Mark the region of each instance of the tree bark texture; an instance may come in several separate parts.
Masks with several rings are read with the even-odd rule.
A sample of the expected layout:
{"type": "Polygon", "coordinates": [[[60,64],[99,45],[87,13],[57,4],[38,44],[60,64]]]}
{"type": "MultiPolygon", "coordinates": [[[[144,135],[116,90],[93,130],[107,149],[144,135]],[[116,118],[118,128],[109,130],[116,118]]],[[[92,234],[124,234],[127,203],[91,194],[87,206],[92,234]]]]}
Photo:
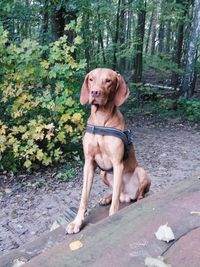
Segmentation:
{"type": "Polygon", "coordinates": [[[54,5],[51,10],[51,16],[52,34],[52,40],[55,41],[60,38],[64,34],[65,22],[65,16],[64,18],[65,13],[65,9],[62,7],[61,6],[59,10],[57,10],[55,5],[54,5]]]}
{"type": "Polygon", "coordinates": [[[47,39],[48,32],[49,28],[48,26],[49,20],[49,11],[48,4],[47,0],[44,1],[44,6],[42,12],[42,20],[41,35],[42,42],[43,44],[46,43],[47,39]]]}
{"type": "Polygon", "coordinates": [[[144,0],[140,1],[140,6],[138,12],[137,24],[136,35],[136,41],[135,50],[136,52],[134,62],[134,83],[138,83],[142,82],[142,78],[143,62],[143,44],[145,31],[145,27],[146,9],[146,1],[142,1],[144,0]]]}
{"type": "Polygon", "coordinates": [[[155,6],[153,17],[152,26],[152,30],[151,45],[151,55],[154,55],[155,53],[156,40],[157,32],[156,28],[157,26],[157,7],[155,6]]]}
{"type": "Polygon", "coordinates": [[[187,98],[189,98],[193,95],[194,91],[195,83],[195,76],[196,78],[195,71],[195,67],[197,58],[198,44],[198,43],[200,39],[200,2],[199,0],[195,0],[194,3],[193,17],[192,21],[191,32],[190,34],[186,60],[185,72],[183,77],[182,86],[182,95],[187,98]]]}
{"type": "Polygon", "coordinates": [[[146,44],[145,53],[148,54],[149,48],[150,37],[151,37],[153,23],[156,9],[155,6],[155,1],[153,1],[152,11],[150,19],[148,28],[147,37],[146,44]]]}
{"type": "Polygon", "coordinates": [[[119,30],[120,14],[121,0],[118,0],[117,14],[116,19],[116,24],[115,33],[113,45],[113,67],[112,65],[113,70],[116,70],[117,64],[117,57],[116,55],[117,51],[117,47],[119,36],[119,30]]]}
{"type": "MultiPolygon", "coordinates": [[[[187,15],[189,11],[189,1],[185,1],[183,4],[183,10],[184,8],[182,20],[177,23],[177,29],[175,45],[174,50],[173,61],[176,63],[178,68],[182,67],[181,66],[181,61],[183,50],[184,31],[185,25],[185,20],[187,15]]],[[[171,81],[172,85],[175,89],[177,88],[180,82],[179,79],[179,74],[175,72],[173,72],[171,81]]],[[[180,5],[182,4],[182,0],[177,0],[176,3],[180,5]]]]}

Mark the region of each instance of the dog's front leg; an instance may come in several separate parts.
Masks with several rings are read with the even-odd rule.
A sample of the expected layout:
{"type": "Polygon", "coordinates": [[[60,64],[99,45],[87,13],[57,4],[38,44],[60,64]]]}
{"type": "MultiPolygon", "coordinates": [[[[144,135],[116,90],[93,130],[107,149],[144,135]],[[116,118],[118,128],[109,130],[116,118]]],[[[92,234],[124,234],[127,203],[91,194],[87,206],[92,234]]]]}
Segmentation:
{"type": "Polygon", "coordinates": [[[84,177],[83,186],[80,204],[78,212],[74,220],[69,224],[68,225],[66,229],[66,233],[70,234],[77,233],[80,231],[82,224],[84,220],[84,216],[88,205],[89,198],[93,180],[94,174],[94,165],[92,160],[88,160],[85,162],[84,169],[84,177]]]}
{"type": "Polygon", "coordinates": [[[112,201],[111,206],[109,212],[110,217],[112,215],[116,212],[118,211],[119,207],[120,194],[121,192],[122,184],[123,168],[124,168],[123,163],[117,163],[119,164],[114,164],[113,167],[114,171],[113,176],[113,188],[112,201]]]}

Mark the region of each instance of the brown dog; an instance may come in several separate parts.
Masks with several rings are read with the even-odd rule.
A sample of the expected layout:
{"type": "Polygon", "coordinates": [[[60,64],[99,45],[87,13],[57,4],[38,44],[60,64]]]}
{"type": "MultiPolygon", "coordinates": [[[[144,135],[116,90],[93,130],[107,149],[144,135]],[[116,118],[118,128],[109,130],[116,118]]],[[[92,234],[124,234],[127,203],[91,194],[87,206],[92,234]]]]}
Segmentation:
{"type": "MultiPolygon", "coordinates": [[[[85,160],[84,171],[84,177],[82,193],[79,209],[76,218],[67,226],[66,231],[69,234],[75,233],[79,232],[83,222],[88,203],[93,180],[94,172],[98,165],[102,170],[101,175],[105,184],[112,185],[113,189],[112,195],[110,195],[100,200],[100,204],[111,204],[109,212],[109,216],[113,214],[119,209],[119,201],[124,202],[128,202],[132,200],[137,200],[143,198],[145,193],[148,192],[151,183],[149,178],[143,168],[139,167],[135,155],[133,145],[129,145],[128,151],[128,155],[125,159],[125,143],[118,137],[110,135],[100,135],[90,131],[85,133],[83,140],[83,144],[85,160]]],[[[120,133],[126,130],[126,125],[123,116],[117,108],[122,105],[129,95],[129,90],[122,76],[110,69],[102,68],[96,68],[86,75],[81,91],[80,102],[83,105],[87,103],[91,104],[91,114],[88,120],[91,129],[95,126],[100,126],[99,128],[109,127],[109,129],[117,129],[120,133]]]]}

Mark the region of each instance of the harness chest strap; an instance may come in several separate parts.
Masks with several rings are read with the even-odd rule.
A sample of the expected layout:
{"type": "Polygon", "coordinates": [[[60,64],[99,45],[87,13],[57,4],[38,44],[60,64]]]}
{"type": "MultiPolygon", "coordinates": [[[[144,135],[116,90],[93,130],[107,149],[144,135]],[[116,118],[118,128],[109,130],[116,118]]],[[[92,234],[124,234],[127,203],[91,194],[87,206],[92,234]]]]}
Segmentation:
{"type": "MultiPolygon", "coordinates": [[[[112,136],[116,137],[120,139],[124,142],[125,149],[124,152],[124,159],[125,161],[128,157],[128,147],[131,143],[132,144],[131,132],[129,130],[127,131],[122,131],[118,129],[110,127],[106,127],[96,126],[89,124],[87,124],[86,127],[86,132],[93,134],[96,134],[104,136],[112,136]]],[[[99,166],[100,169],[107,172],[112,172],[113,170],[113,168],[106,170],[103,169],[99,166]]]]}

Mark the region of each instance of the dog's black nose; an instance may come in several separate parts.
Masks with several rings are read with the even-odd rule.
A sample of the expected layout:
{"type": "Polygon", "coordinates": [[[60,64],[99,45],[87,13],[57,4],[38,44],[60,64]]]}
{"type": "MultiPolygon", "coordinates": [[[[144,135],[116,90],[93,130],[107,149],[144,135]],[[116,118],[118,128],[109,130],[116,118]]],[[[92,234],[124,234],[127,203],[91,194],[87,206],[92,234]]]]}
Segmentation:
{"type": "Polygon", "coordinates": [[[95,97],[93,98],[100,96],[101,93],[100,90],[92,90],[91,93],[92,97],[95,97]]]}

